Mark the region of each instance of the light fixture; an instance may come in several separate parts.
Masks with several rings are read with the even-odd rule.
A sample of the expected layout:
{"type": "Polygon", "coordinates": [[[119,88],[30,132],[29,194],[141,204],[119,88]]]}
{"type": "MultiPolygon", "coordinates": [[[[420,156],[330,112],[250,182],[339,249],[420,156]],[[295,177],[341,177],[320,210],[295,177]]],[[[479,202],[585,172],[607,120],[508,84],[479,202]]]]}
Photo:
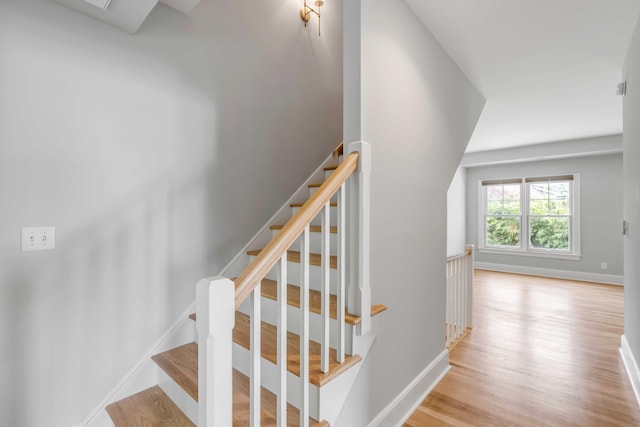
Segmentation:
{"type": "Polygon", "coordinates": [[[307,4],[307,0],[304,0],[304,4],[303,8],[301,8],[300,12],[300,16],[304,23],[305,27],[306,27],[312,13],[316,14],[318,18],[318,35],[321,36],[321,16],[320,9],[324,4],[324,0],[315,0],[314,4],[317,6],[317,10],[316,10],[307,4]]]}

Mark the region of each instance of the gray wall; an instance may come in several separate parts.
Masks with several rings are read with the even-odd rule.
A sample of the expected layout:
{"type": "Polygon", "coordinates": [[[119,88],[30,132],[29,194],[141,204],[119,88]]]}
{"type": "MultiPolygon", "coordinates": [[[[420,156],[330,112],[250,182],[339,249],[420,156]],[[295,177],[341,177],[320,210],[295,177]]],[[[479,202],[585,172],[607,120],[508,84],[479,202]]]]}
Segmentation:
{"type": "MultiPolygon", "coordinates": [[[[426,368],[444,349],[445,299],[445,275],[447,236],[447,191],[484,104],[484,100],[430,33],[402,0],[356,0],[362,7],[362,31],[354,36],[362,36],[362,122],[344,123],[351,135],[357,135],[360,125],[362,139],[372,144],[373,156],[371,195],[371,281],[373,302],[387,304],[389,311],[380,315],[377,341],[344,408],[364,408],[367,412],[359,416],[344,413],[337,426],[365,426],[426,368]]],[[[349,27],[359,16],[347,16],[345,11],[345,27],[349,27]]]]}
{"type": "Polygon", "coordinates": [[[608,154],[606,155],[527,162],[471,168],[467,168],[467,240],[478,245],[478,181],[485,179],[515,178],[529,176],[558,175],[572,173],[580,173],[581,201],[581,259],[576,261],[511,255],[499,255],[477,252],[475,261],[492,263],[602,274],[623,275],[623,246],[621,233],[622,207],[622,154],[608,154]],[[604,261],[608,264],[606,271],[601,269],[599,264],[604,261]]]}
{"type": "Polygon", "coordinates": [[[298,16],[299,2],[232,0],[204,1],[187,17],[159,4],[138,33],[131,36],[47,0],[0,0],[0,304],[0,426],[66,427],[82,420],[193,301],[196,280],[218,273],[342,139],[342,11],[339,3],[329,1],[323,10],[323,36],[318,38],[313,24],[305,30],[298,16]],[[20,226],[56,225],[57,249],[49,252],[20,252],[20,226]]]}
{"type": "Polygon", "coordinates": [[[624,69],[624,77],[627,81],[627,94],[624,98],[624,209],[624,218],[630,222],[630,236],[624,239],[625,277],[625,335],[636,362],[640,361],[640,213],[640,123],[638,119],[640,115],[640,23],[639,21],[630,45],[624,69]]]}
{"type": "Polygon", "coordinates": [[[447,256],[454,256],[463,253],[467,244],[466,231],[466,169],[459,166],[451,182],[447,192],[447,256]]]}

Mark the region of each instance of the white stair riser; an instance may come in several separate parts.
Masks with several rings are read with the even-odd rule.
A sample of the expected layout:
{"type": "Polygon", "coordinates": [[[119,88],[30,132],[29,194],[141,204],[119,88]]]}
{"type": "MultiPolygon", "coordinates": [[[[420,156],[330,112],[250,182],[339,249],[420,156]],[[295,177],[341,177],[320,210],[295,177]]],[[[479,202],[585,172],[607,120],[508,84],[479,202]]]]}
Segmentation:
{"type": "MultiPolygon", "coordinates": [[[[272,325],[277,325],[277,315],[279,308],[279,302],[262,297],[262,321],[266,322],[272,325]]],[[[287,319],[288,331],[300,335],[300,309],[292,306],[287,306],[287,319]]],[[[320,314],[310,313],[310,339],[319,343],[322,338],[322,318],[320,314]]],[[[348,349],[347,353],[351,354],[352,342],[356,329],[353,325],[345,324],[345,348],[348,349]]],[[[338,324],[336,319],[330,319],[330,347],[336,348],[338,343],[338,324]]],[[[249,315],[249,304],[245,302],[240,308],[239,311],[245,314],[249,315]]]]}
{"type": "Polygon", "coordinates": [[[198,421],[198,403],[179,385],[161,368],[157,366],[158,374],[158,384],[160,387],[167,395],[193,423],[197,425],[198,421]]]}
{"type": "MultiPolygon", "coordinates": [[[[287,280],[289,284],[300,285],[300,264],[293,262],[287,262],[287,280]]],[[[319,290],[321,289],[320,267],[311,265],[309,267],[310,271],[310,275],[309,279],[310,283],[310,289],[319,290]]],[[[337,284],[337,269],[330,269],[330,285],[331,293],[336,294],[337,284]]],[[[277,280],[277,269],[274,269],[268,273],[266,277],[272,280],[277,280]]]]}
{"type": "MultiPolygon", "coordinates": [[[[317,420],[335,421],[337,415],[336,410],[342,408],[343,403],[350,391],[350,386],[353,382],[362,362],[357,363],[345,372],[320,388],[312,384],[309,385],[310,393],[309,412],[311,417],[317,420]]],[[[273,393],[278,391],[278,367],[265,359],[261,359],[261,370],[262,386],[273,393]]],[[[287,372],[288,403],[299,409],[301,405],[302,385],[300,377],[287,372]]],[[[233,367],[245,375],[249,377],[250,351],[234,343],[233,348],[233,367]]]]}
{"type": "MultiPolygon", "coordinates": [[[[309,187],[309,197],[311,197],[319,188],[320,187],[309,187]]],[[[336,202],[337,200],[337,196],[335,195],[331,197],[331,202],[336,202]]]]}
{"type": "MultiPolygon", "coordinates": [[[[333,206],[330,209],[330,226],[336,226],[337,224],[337,207],[333,206]]],[[[311,221],[311,225],[320,226],[321,224],[321,220],[320,215],[318,215],[311,221]]],[[[294,215],[300,208],[298,207],[292,207],[292,215],[294,215]]]]}
{"type": "MultiPolygon", "coordinates": [[[[309,241],[310,245],[310,252],[315,253],[321,253],[321,245],[322,233],[315,232],[311,232],[309,241]]],[[[337,251],[337,233],[330,233],[330,254],[335,255],[337,251]]],[[[300,240],[298,237],[292,246],[292,250],[299,250],[300,244],[300,240]]],[[[273,230],[273,236],[274,238],[280,230],[273,230]]]]}

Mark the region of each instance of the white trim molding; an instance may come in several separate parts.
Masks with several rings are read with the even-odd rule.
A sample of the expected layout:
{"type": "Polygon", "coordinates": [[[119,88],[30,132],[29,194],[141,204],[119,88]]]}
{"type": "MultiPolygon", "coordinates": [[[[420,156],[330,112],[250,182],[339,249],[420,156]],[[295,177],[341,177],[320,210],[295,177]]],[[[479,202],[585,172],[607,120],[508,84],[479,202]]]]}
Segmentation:
{"type": "Polygon", "coordinates": [[[399,427],[408,419],[446,374],[450,370],[448,350],[445,349],[403,390],[369,423],[367,427],[399,427]]]}
{"type": "Polygon", "coordinates": [[[476,269],[537,276],[571,280],[616,285],[622,286],[624,282],[624,276],[585,272],[564,270],[543,268],[514,265],[490,263],[484,262],[475,262],[474,267],[476,269]]]}
{"type": "Polygon", "coordinates": [[[620,353],[630,380],[637,400],[640,406],[640,370],[629,345],[625,335],[622,335],[621,340],[621,344],[620,353]]]}

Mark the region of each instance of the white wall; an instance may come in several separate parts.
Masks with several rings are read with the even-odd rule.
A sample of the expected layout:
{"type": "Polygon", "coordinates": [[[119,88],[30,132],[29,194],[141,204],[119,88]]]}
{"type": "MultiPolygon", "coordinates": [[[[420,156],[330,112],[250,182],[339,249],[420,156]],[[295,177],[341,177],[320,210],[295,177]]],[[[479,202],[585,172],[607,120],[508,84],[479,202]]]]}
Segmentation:
{"type": "MultiPolygon", "coordinates": [[[[640,363],[640,214],[640,123],[638,119],[640,115],[640,21],[639,21],[629,48],[624,71],[624,78],[627,82],[627,94],[623,99],[624,112],[624,217],[630,224],[630,236],[624,239],[625,281],[625,327],[624,334],[633,358],[640,363]]],[[[640,400],[640,372],[635,372],[634,382],[637,394],[640,400]]]]}
{"type": "Polygon", "coordinates": [[[459,166],[449,186],[447,193],[447,256],[452,256],[460,254],[464,252],[467,243],[466,232],[466,169],[459,166]]]}
{"type": "Polygon", "coordinates": [[[194,283],[203,276],[217,274],[342,139],[342,22],[340,5],[329,1],[323,10],[323,36],[317,38],[315,20],[306,30],[299,19],[299,0],[229,0],[203,1],[189,17],[159,5],[136,35],[131,36],[47,0],[4,0],[0,1],[0,352],[0,426],[66,427],[81,421],[194,299],[194,283]],[[20,226],[54,225],[57,232],[56,251],[20,253],[20,226]]]}
{"type": "Polygon", "coordinates": [[[355,387],[336,426],[364,426],[375,417],[433,361],[444,351],[445,297],[445,274],[447,239],[447,191],[485,101],[434,38],[402,0],[358,1],[362,8],[362,32],[349,33],[349,25],[360,18],[357,6],[351,9],[356,15],[348,16],[345,8],[345,36],[362,37],[361,102],[362,122],[345,120],[345,134],[359,135],[372,146],[371,279],[373,302],[387,304],[389,311],[380,315],[377,341],[359,376],[355,387]]]}
{"type": "Polygon", "coordinates": [[[536,268],[622,276],[623,272],[623,246],[621,232],[622,210],[622,154],[609,154],[603,155],[486,166],[467,169],[467,240],[478,246],[478,182],[487,179],[504,179],[531,176],[547,176],[580,173],[581,239],[581,250],[582,256],[580,260],[565,260],[525,256],[488,254],[480,250],[476,252],[475,262],[531,267],[536,268]],[[607,262],[607,270],[601,269],[601,262],[607,262]]]}

